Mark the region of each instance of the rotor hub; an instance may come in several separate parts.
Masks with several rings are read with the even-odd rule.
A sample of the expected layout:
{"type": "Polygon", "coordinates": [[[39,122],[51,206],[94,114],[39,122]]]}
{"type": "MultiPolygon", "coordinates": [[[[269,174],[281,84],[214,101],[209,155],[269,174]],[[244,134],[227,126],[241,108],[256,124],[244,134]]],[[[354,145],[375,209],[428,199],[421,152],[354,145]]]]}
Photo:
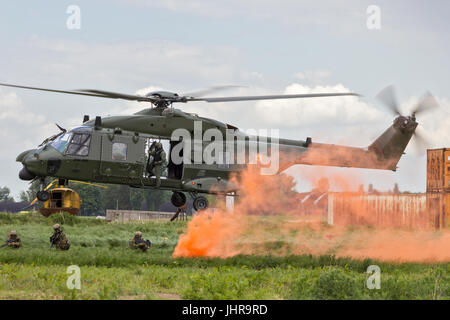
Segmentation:
{"type": "Polygon", "coordinates": [[[411,115],[413,116],[401,116],[397,117],[394,121],[394,127],[395,127],[405,133],[406,132],[414,132],[418,125],[416,121],[415,115],[411,115]]]}

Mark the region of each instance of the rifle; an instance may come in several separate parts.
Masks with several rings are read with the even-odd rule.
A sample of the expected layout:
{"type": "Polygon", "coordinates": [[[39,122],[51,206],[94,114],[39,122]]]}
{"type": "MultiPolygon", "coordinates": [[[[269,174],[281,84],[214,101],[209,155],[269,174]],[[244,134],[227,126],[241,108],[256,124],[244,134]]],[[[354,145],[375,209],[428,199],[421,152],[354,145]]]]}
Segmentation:
{"type": "Polygon", "coordinates": [[[12,240],[8,240],[10,239],[6,240],[6,243],[0,246],[0,248],[2,248],[8,246],[9,243],[14,241],[12,240]]]}
{"type": "Polygon", "coordinates": [[[54,234],[50,237],[50,249],[52,249],[54,245],[58,242],[59,234],[56,233],[54,234]]]}
{"type": "Polygon", "coordinates": [[[134,240],[135,245],[143,244],[145,245],[144,247],[140,247],[141,250],[146,251],[149,247],[150,249],[151,243],[149,240],[138,239],[140,240],[134,240]]]}

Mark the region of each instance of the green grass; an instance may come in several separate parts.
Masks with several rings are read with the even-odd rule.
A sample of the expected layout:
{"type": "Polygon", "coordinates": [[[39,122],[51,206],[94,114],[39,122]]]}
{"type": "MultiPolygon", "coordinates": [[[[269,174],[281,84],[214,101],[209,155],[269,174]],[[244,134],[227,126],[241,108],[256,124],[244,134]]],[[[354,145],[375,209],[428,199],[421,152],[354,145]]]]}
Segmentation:
{"type": "MultiPolygon", "coordinates": [[[[91,218],[57,215],[47,218],[34,214],[9,215],[0,213],[0,235],[5,237],[10,230],[17,229],[24,246],[18,250],[6,248],[0,249],[0,299],[226,299],[450,299],[450,263],[432,264],[408,263],[388,263],[369,260],[357,260],[346,258],[337,258],[332,255],[314,256],[310,255],[266,256],[237,256],[225,259],[215,258],[171,258],[180,234],[186,229],[186,222],[157,221],[144,223],[109,223],[91,218]],[[68,252],[49,250],[49,238],[52,232],[52,224],[62,223],[72,245],[68,252]],[[147,253],[126,249],[127,241],[137,229],[152,241],[152,247],[147,253]],[[367,266],[377,264],[382,269],[380,290],[370,290],[366,288],[367,266]],[[81,269],[81,290],[69,290],[66,285],[68,276],[66,272],[69,265],[78,265],[81,269]]],[[[267,243],[271,250],[277,250],[287,238],[267,243]]],[[[314,236],[313,230],[304,230],[314,236]]]]}

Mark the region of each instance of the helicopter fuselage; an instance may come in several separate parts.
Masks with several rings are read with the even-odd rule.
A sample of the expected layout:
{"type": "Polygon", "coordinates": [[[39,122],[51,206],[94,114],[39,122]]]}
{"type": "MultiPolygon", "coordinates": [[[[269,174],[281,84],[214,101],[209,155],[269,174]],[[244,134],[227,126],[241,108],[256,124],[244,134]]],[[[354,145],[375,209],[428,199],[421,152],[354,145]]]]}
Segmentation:
{"type": "MultiPolygon", "coordinates": [[[[300,140],[278,139],[274,141],[270,138],[246,135],[233,126],[212,119],[204,118],[175,109],[164,109],[152,108],[133,115],[121,116],[111,116],[100,119],[85,121],[82,126],[55,136],[38,148],[23,152],[15,159],[24,165],[19,175],[21,179],[26,180],[48,176],[66,180],[77,180],[113,184],[123,184],[139,188],[157,188],[156,179],[147,174],[147,152],[150,140],[167,140],[169,145],[166,176],[161,179],[158,189],[195,193],[229,194],[239,190],[239,185],[229,179],[233,174],[253,165],[261,165],[258,159],[252,161],[250,150],[255,151],[257,157],[264,151],[272,156],[277,151],[277,165],[273,173],[278,173],[295,164],[300,164],[396,170],[396,165],[408,143],[417,125],[414,119],[398,118],[369,148],[359,148],[313,143],[309,138],[305,141],[300,140]],[[196,162],[174,162],[174,149],[182,140],[173,140],[173,133],[180,128],[192,134],[200,123],[202,135],[212,128],[224,135],[234,133],[233,141],[225,138],[219,161],[211,163],[203,159],[196,162]],[[239,151],[238,143],[235,138],[241,141],[243,146],[239,151]],[[231,145],[232,151],[226,148],[231,145]],[[237,161],[239,156],[243,161],[237,161]],[[245,154],[240,157],[240,152],[245,154]]],[[[203,150],[211,141],[203,141],[201,142],[203,150]]]]}

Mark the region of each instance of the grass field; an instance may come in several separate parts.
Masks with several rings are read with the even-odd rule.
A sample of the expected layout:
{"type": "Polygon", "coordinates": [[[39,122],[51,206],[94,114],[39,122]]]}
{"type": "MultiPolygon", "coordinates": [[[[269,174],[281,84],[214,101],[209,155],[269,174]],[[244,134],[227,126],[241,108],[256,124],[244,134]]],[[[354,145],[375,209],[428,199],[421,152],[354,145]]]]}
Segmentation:
{"type": "Polygon", "coordinates": [[[180,235],[186,228],[186,223],[161,221],[138,223],[117,224],[91,218],[57,215],[47,218],[34,214],[24,214],[16,215],[0,214],[0,235],[5,238],[10,230],[17,229],[24,246],[17,250],[6,248],[0,249],[0,299],[450,299],[450,263],[431,264],[409,263],[387,263],[369,260],[355,260],[327,255],[318,256],[306,255],[279,256],[275,255],[237,256],[225,259],[215,258],[171,258],[180,235]],[[49,249],[49,238],[52,232],[51,226],[56,222],[62,223],[72,245],[69,251],[63,252],[49,249]],[[128,240],[137,229],[152,241],[153,247],[146,253],[125,248],[128,240]],[[381,267],[381,290],[366,289],[367,267],[373,263],[381,267]],[[69,290],[66,285],[68,276],[67,267],[71,265],[78,265],[81,269],[81,290],[69,290]]]}

